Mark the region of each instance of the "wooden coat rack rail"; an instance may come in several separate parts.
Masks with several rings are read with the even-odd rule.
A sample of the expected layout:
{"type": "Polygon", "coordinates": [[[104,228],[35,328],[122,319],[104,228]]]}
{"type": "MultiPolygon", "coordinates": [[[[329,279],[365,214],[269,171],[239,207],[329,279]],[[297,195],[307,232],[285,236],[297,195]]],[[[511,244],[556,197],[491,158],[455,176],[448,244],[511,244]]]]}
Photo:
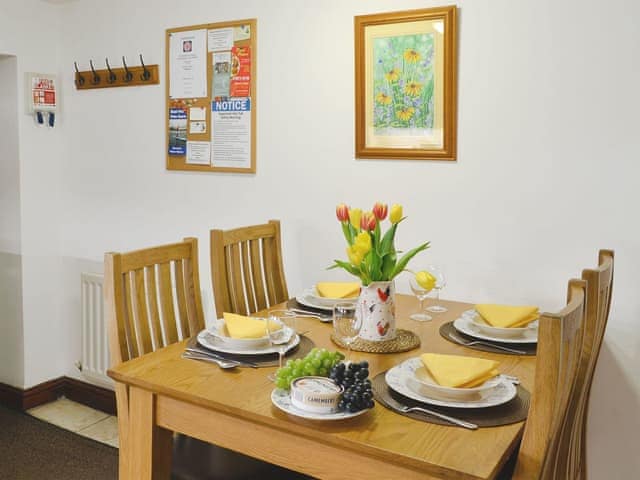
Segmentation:
{"type": "Polygon", "coordinates": [[[79,71],[77,65],[74,61],[75,71],[75,81],[76,89],[80,90],[102,88],[133,86],[150,85],[159,83],[159,69],[158,65],[145,65],[140,54],[140,60],[141,66],[131,67],[127,66],[124,56],[122,57],[123,67],[115,68],[111,68],[108,59],[105,59],[107,69],[95,69],[92,60],[90,62],[91,70],[79,71]]]}

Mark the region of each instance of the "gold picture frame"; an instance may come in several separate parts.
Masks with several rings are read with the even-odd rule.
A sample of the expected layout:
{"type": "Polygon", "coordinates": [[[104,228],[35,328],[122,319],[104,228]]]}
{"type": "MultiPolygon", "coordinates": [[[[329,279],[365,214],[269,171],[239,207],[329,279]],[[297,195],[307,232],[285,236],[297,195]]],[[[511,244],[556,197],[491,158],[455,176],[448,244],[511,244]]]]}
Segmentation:
{"type": "Polygon", "coordinates": [[[379,159],[456,160],[457,122],[457,12],[455,5],[435,8],[359,16],[355,16],[355,152],[356,158],[379,159]]]}

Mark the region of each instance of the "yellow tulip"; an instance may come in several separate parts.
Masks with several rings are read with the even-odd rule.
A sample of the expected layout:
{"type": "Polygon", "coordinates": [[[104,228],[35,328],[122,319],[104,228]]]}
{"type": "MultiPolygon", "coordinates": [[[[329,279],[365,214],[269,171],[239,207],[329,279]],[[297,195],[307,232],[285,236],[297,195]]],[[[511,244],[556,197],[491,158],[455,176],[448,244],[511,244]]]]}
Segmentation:
{"type": "Polygon", "coordinates": [[[355,244],[346,248],[346,252],[349,259],[351,263],[355,266],[359,266],[364,258],[364,254],[355,244]]]}
{"type": "Polygon", "coordinates": [[[430,273],[426,271],[420,271],[415,274],[416,281],[425,291],[430,291],[434,288],[436,284],[436,280],[434,276],[430,273]]]}
{"type": "Polygon", "coordinates": [[[370,235],[367,231],[362,231],[358,233],[355,239],[353,247],[362,253],[363,256],[367,254],[371,250],[372,246],[372,241],[370,235]]]}
{"type": "Polygon", "coordinates": [[[362,210],[358,208],[354,208],[349,210],[349,218],[352,225],[356,230],[360,230],[360,221],[362,214],[362,210]]]}
{"type": "Polygon", "coordinates": [[[402,206],[398,204],[394,204],[391,208],[389,218],[392,224],[395,224],[399,222],[402,218],[403,214],[403,210],[402,206]]]}

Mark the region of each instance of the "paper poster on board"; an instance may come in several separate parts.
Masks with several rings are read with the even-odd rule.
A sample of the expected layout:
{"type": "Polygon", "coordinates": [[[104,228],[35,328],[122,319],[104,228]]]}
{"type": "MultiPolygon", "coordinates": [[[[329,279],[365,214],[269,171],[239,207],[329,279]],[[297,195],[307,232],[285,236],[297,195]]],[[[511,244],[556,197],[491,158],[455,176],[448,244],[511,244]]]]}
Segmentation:
{"type": "Polygon", "coordinates": [[[247,46],[241,47],[234,46],[231,51],[231,70],[230,93],[230,97],[250,97],[251,75],[251,48],[247,46]]]}
{"type": "Polygon", "coordinates": [[[251,168],[251,98],[230,98],[217,100],[212,102],[212,128],[213,132],[211,145],[212,151],[211,163],[215,167],[251,168]]]}
{"type": "Polygon", "coordinates": [[[212,80],[212,98],[230,97],[231,56],[231,52],[221,52],[219,53],[213,53],[212,56],[213,71],[212,80]]]}
{"type": "Polygon", "coordinates": [[[211,160],[210,151],[211,146],[210,142],[202,141],[187,141],[187,151],[186,162],[187,164],[204,165],[209,165],[211,160]]]}
{"type": "Polygon", "coordinates": [[[208,52],[216,51],[220,51],[231,50],[234,40],[234,28],[222,28],[216,29],[208,30],[208,52]]]}
{"type": "Polygon", "coordinates": [[[169,155],[186,155],[187,122],[187,112],[186,108],[170,108],[169,113],[169,140],[168,151],[169,155]]]}
{"type": "Polygon", "coordinates": [[[207,97],[207,29],[171,33],[170,39],[170,98],[200,98],[207,97]]]}

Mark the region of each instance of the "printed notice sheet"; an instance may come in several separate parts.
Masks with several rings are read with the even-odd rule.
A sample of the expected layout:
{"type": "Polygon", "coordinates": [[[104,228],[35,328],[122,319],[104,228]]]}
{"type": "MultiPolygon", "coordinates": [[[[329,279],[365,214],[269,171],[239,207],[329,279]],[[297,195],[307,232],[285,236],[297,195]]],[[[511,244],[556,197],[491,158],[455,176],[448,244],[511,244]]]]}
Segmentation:
{"type": "Polygon", "coordinates": [[[170,33],[170,98],[198,98],[207,97],[207,29],[170,33]]]}
{"type": "Polygon", "coordinates": [[[208,52],[216,51],[220,51],[231,50],[234,40],[234,28],[222,28],[220,29],[214,29],[208,31],[208,52]]]}
{"type": "Polygon", "coordinates": [[[212,98],[229,97],[230,85],[230,73],[231,54],[230,52],[212,53],[213,72],[212,81],[212,98]]]}
{"type": "Polygon", "coordinates": [[[209,165],[211,161],[211,156],[210,143],[205,141],[187,141],[187,152],[186,163],[190,164],[209,165]]]}
{"type": "Polygon", "coordinates": [[[211,163],[215,167],[251,168],[251,98],[231,98],[212,101],[212,154],[211,163]]]}

